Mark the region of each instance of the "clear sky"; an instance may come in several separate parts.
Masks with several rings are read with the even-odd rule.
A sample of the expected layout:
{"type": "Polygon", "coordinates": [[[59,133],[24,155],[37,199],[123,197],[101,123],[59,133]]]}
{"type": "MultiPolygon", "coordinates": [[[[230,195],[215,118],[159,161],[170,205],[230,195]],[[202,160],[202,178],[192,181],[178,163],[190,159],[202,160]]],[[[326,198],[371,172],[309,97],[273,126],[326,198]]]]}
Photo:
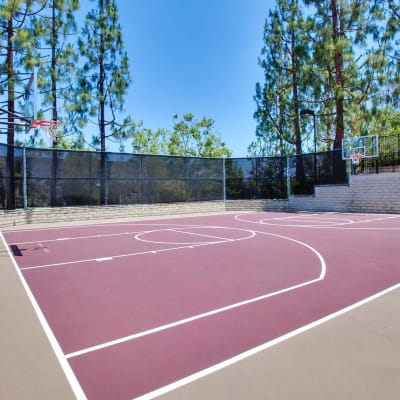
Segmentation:
{"type": "MultiPolygon", "coordinates": [[[[253,118],[255,103],[253,99],[256,81],[263,82],[262,70],[257,62],[263,43],[262,39],[264,23],[270,8],[274,6],[275,0],[117,0],[124,41],[130,61],[132,80],[125,106],[127,112],[136,121],[141,119],[146,127],[172,129],[173,123],[172,118],[174,114],[193,113],[198,120],[205,116],[215,119],[215,130],[232,151],[235,157],[246,156],[248,146],[255,137],[256,124],[253,118]]],[[[132,150],[128,144],[125,151],[132,150]]]]}

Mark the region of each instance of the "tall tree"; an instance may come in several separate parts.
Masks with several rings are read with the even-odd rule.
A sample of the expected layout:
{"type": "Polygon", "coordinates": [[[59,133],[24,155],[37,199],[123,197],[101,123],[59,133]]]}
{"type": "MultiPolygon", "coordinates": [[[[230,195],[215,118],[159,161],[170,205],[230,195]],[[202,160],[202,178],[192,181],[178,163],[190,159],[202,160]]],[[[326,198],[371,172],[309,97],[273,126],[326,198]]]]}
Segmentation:
{"type": "MultiPolygon", "coordinates": [[[[42,95],[43,103],[41,106],[40,114],[44,116],[48,115],[47,119],[58,121],[64,117],[59,112],[60,108],[65,109],[65,104],[68,103],[69,93],[73,84],[72,79],[78,60],[78,56],[72,39],[77,33],[77,28],[75,20],[75,13],[79,7],[79,0],[50,0],[46,9],[36,17],[35,32],[40,37],[43,43],[40,49],[41,60],[38,72],[38,87],[42,95]]],[[[52,146],[56,148],[58,137],[56,136],[52,138],[52,146]]],[[[67,125],[66,130],[71,128],[67,125]]]]}
{"type": "Polygon", "coordinates": [[[319,102],[322,114],[334,116],[335,125],[334,148],[340,149],[344,137],[346,125],[346,117],[348,123],[359,114],[360,109],[371,101],[371,97],[376,86],[377,75],[382,68],[384,60],[381,56],[381,51],[378,47],[369,49],[368,42],[373,39],[377,28],[376,16],[372,12],[372,0],[304,0],[305,4],[312,6],[308,21],[311,42],[313,46],[313,70],[314,100],[319,102]]]}
{"type": "MultiPolygon", "coordinates": [[[[41,98],[43,99],[38,117],[40,119],[49,119],[52,126],[49,129],[52,147],[56,148],[60,137],[59,124],[60,119],[59,110],[60,106],[59,101],[64,105],[67,92],[71,84],[72,73],[78,58],[70,37],[76,34],[76,25],[74,16],[74,12],[79,8],[79,0],[49,0],[45,9],[35,17],[34,32],[41,40],[40,55],[40,60],[38,72],[38,88],[42,94],[41,98]]],[[[56,182],[57,174],[57,152],[53,151],[52,158],[50,200],[50,205],[54,206],[58,205],[57,198],[56,182]]]]}
{"type": "Polygon", "coordinates": [[[398,72],[400,68],[400,5],[398,1],[388,0],[375,0],[373,11],[375,18],[383,22],[379,26],[380,28],[374,38],[382,50],[382,57],[385,57],[385,64],[378,83],[378,87],[376,99],[374,104],[373,117],[371,120],[371,125],[373,130],[382,134],[389,134],[400,131],[400,76],[398,72]]]}
{"type": "Polygon", "coordinates": [[[254,116],[257,121],[257,127],[256,132],[257,140],[249,147],[249,151],[257,155],[293,153],[293,148],[296,154],[302,154],[302,139],[300,129],[299,112],[302,101],[301,97],[306,90],[303,70],[308,60],[308,54],[307,43],[304,36],[304,22],[298,0],[278,0],[275,9],[270,11],[264,27],[264,43],[259,62],[264,71],[264,84],[257,83],[255,99],[257,106],[254,116]]]}
{"type": "Polygon", "coordinates": [[[166,129],[161,128],[154,130],[143,126],[143,122],[139,121],[135,126],[132,132],[132,141],[131,143],[133,152],[140,154],[168,154],[168,143],[167,143],[170,132],[166,129]]]}
{"type": "Polygon", "coordinates": [[[11,209],[15,209],[14,165],[14,156],[15,132],[16,126],[24,120],[24,116],[17,108],[17,102],[22,100],[30,80],[31,72],[36,62],[34,51],[36,38],[30,34],[30,29],[31,17],[37,13],[44,5],[43,2],[31,0],[8,0],[0,4],[0,23],[1,35],[0,56],[4,61],[1,65],[1,88],[2,94],[5,94],[6,99],[1,107],[1,113],[6,115],[8,154],[7,152],[7,163],[9,179],[9,186],[7,192],[7,208],[11,209]],[[35,5],[39,9],[34,10],[35,5]]]}
{"type": "Polygon", "coordinates": [[[13,147],[15,139],[15,125],[22,121],[23,115],[18,108],[17,103],[22,101],[25,94],[25,90],[29,84],[32,69],[35,63],[34,49],[36,39],[30,33],[31,25],[30,27],[31,18],[37,11],[33,11],[33,7],[36,2],[32,0],[23,1],[21,0],[8,0],[0,5],[0,22],[1,36],[0,40],[1,74],[1,94],[4,95],[1,99],[1,112],[7,115],[8,135],[7,143],[13,147]]]}
{"type": "Polygon", "coordinates": [[[96,0],[98,6],[87,14],[82,34],[78,40],[79,51],[83,58],[83,66],[78,76],[78,101],[75,105],[76,109],[84,118],[97,117],[97,125],[100,135],[93,138],[96,145],[100,142],[101,159],[100,196],[101,205],[105,203],[105,165],[106,137],[120,137],[131,128],[131,120],[127,118],[121,122],[117,120],[116,112],[122,110],[126,92],[130,82],[128,59],[124,46],[121,27],[119,23],[118,10],[115,0],[96,0]]]}
{"type": "Polygon", "coordinates": [[[181,117],[177,114],[173,116],[174,123],[172,131],[164,128],[154,130],[144,127],[142,122],[136,124],[132,137],[132,148],[135,153],[141,153],[167,155],[205,157],[215,157],[230,156],[231,152],[224,143],[214,129],[214,120],[210,118],[204,117],[198,121],[192,113],[185,113],[181,117]]]}
{"type": "Polygon", "coordinates": [[[170,155],[196,156],[205,157],[217,157],[228,156],[230,155],[230,151],[225,144],[214,131],[214,119],[204,117],[200,120],[196,120],[192,113],[187,113],[182,115],[181,120],[177,114],[172,117],[175,121],[172,132],[169,138],[168,147],[168,151],[170,155]]]}

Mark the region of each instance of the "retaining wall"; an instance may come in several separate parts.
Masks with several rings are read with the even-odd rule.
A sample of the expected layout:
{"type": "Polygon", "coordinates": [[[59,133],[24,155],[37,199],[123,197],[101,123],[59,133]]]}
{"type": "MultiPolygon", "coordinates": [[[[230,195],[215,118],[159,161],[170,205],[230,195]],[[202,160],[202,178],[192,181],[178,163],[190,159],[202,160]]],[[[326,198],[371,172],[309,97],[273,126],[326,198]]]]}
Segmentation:
{"type": "Polygon", "coordinates": [[[114,219],[191,214],[205,214],[225,212],[258,211],[325,211],[379,213],[400,213],[400,173],[384,173],[378,174],[351,176],[349,185],[316,186],[314,195],[307,196],[291,195],[287,200],[235,200],[200,202],[127,205],[123,206],[38,208],[25,210],[17,210],[0,212],[0,228],[20,225],[78,221],[93,221],[107,219],[114,219]]]}
{"type": "Polygon", "coordinates": [[[396,173],[383,173],[379,174],[351,175],[349,185],[345,185],[319,186],[315,187],[315,194],[311,196],[290,196],[288,202],[288,210],[295,211],[326,211],[372,213],[400,213],[400,174],[396,173]]]}

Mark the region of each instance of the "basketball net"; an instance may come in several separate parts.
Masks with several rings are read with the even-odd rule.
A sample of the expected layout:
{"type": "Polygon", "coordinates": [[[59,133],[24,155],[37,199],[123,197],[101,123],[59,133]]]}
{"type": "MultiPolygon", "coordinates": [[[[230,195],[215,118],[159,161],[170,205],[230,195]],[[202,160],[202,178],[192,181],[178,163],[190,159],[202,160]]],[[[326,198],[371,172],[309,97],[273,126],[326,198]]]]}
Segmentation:
{"type": "Polygon", "coordinates": [[[31,124],[30,128],[44,128],[46,132],[47,137],[50,141],[55,142],[57,138],[57,134],[58,128],[60,125],[60,121],[56,120],[36,120],[31,124]]]}
{"type": "Polygon", "coordinates": [[[350,158],[351,158],[353,166],[354,165],[358,165],[360,162],[362,158],[362,154],[358,152],[351,154],[350,158]]]}

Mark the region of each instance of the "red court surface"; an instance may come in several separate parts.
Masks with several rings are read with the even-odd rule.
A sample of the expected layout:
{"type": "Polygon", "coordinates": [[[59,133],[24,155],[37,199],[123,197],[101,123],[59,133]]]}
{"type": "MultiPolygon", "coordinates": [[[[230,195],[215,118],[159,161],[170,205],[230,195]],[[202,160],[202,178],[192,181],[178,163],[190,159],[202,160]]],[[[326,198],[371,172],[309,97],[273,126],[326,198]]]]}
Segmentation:
{"type": "Polygon", "coordinates": [[[77,398],[100,399],[151,399],[226,366],[313,327],[400,284],[399,250],[400,216],[388,215],[359,215],[324,213],[263,213],[259,212],[140,221],[107,223],[91,225],[12,230],[2,232],[21,277],[77,398]]]}

